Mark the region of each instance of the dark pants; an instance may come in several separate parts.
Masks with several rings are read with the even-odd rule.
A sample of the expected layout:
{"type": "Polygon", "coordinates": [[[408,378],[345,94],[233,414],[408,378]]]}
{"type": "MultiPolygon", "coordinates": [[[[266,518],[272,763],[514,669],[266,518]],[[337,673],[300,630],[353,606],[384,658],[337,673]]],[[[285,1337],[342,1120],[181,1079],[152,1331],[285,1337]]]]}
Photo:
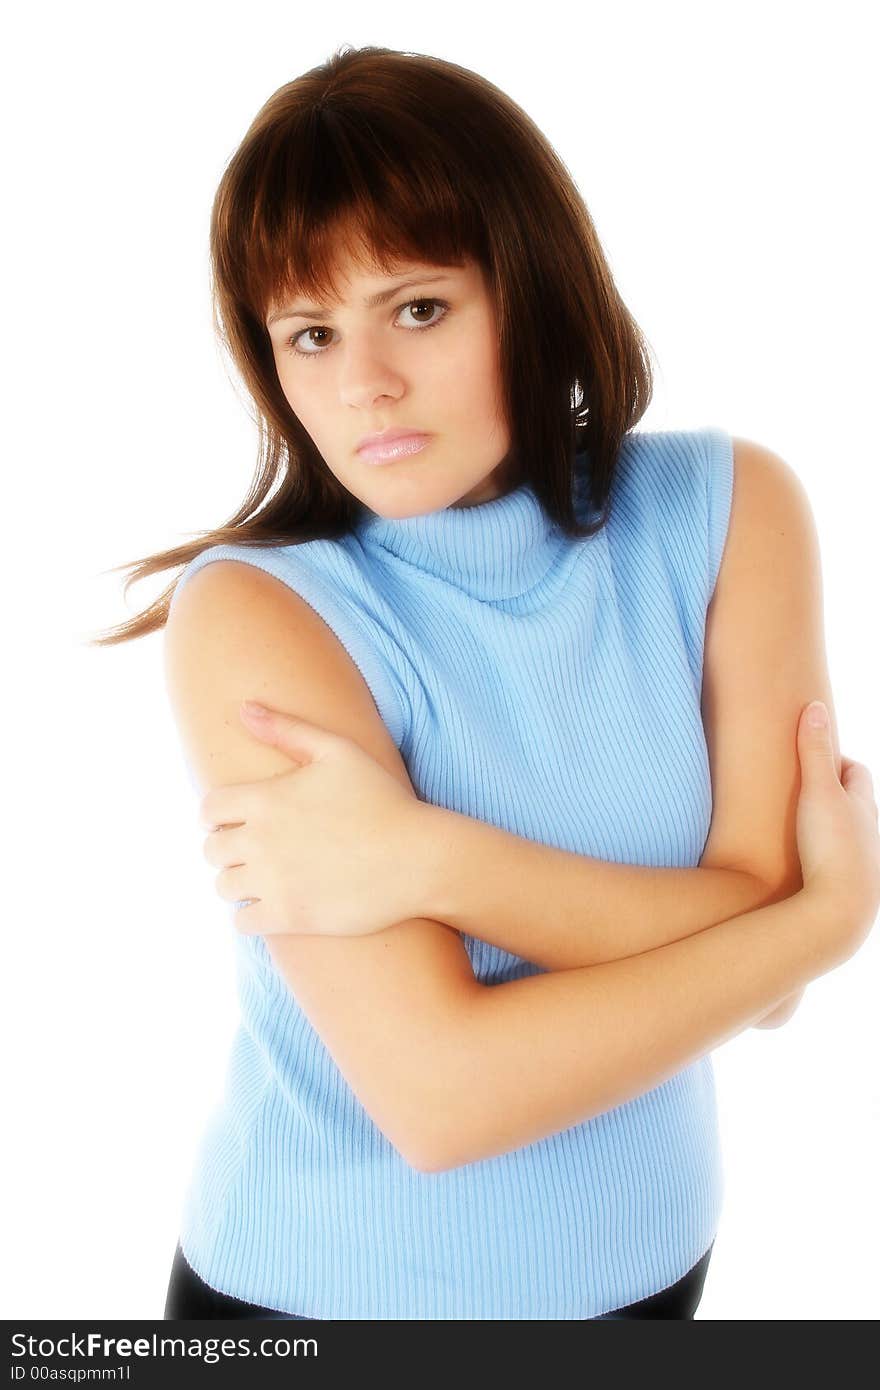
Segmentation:
{"type": "MultiPolygon", "coordinates": [[[[221,1293],[208,1285],[190,1268],[178,1244],[173,1261],[164,1314],[165,1320],[221,1318],[260,1318],[278,1320],[313,1320],[306,1316],[261,1307],[221,1293]]],[[[601,1315],[597,1320],[640,1319],[692,1319],[700,1300],[713,1246],[710,1247],[694,1267],[672,1286],[652,1296],[601,1315]]]]}

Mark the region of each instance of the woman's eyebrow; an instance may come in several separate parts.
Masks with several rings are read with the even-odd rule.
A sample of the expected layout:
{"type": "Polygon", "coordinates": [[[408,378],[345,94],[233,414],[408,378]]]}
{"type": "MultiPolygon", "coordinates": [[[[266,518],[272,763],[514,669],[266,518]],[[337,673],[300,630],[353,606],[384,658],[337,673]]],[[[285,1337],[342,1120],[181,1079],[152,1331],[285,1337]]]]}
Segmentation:
{"type": "MultiPolygon", "coordinates": [[[[383,305],[401,291],[419,285],[433,284],[450,280],[452,276],[447,275],[428,276],[402,282],[364,298],[363,305],[368,309],[383,305]]],[[[327,312],[326,306],[310,306],[297,304],[277,311],[267,319],[267,327],[281,320],[299,317],[311,317],[327,312]]]]}

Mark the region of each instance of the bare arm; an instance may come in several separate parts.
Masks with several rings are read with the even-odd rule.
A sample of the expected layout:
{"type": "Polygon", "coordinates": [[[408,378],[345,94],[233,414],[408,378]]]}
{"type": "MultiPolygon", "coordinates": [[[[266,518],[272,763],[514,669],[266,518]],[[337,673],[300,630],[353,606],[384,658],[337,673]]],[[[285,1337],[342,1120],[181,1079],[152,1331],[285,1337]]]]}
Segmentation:
{"type": "Polygon", "coordinates": [[[787,900],[741,916],[686,939],[631,958],[583,969],[538,975],[478,990],[464,1032],[431,1102],[438,1105],[446,1098],[443,1127],[433,1138],[436,1171],[466,1164],[517,1148],[616,1107],[658,1085],[749,1026],[783,998],[841,962],[844,957],[832,947],[824,909],[804,890],[787,900]]]}
{"type": "MultiPolygon", "coordinates": [[[[576,854],[521,837],[482,821],[420,802],[413,811],[425,827],[414,842],[423,845],[423,915],[498,946],[549,971],[568,970],[625,958],[677,941],[739,915],[783,900],[802,887],[800,876],[787,893],[785,884],[772,884],[742,869],[703,866],[681,869],[611,863],[576,854]]],[[[759,1028],[778,1027],[792,1016],[803,993],[799,990],[751,1025],[759,1028]]]]}
{"type": "Polygon", "coordinates": [[[424,825],[415,842],[422,846],[424,896],[419,904],[422,914],[505,949],[552,972],[613,961],[666,945],[775,900],[774,888],[744,870],[724,867],[662,868],[607,862],[530,840],[480,820],[419,801],[412,813],[424,825]]]}
{"type": "MultiPolygon", "coordinates": [[[[820,554],[809,504],[799,479],[781,459],[756,443],[734,440],[734,489],[728,535],[706,624],[702,705],[713,792],[713,819],[699,867],[664,869],[608,863],[543,845],[443,808],[425,808],[423,913],[553,971],[615,960],[676,941],[744,912],[784,900],[802,888],[793,824],[800,780],[795,734],[801,707],[811,699],[822,698],[831,713],[832,739],[839,773],[840,755],[824,646],[820,554]]],[[[755,1026],[777,1026],[792,1016],[801,992],[791,995],[755,1026]]]]}
{"type": "MultiPolygon", "coordinates": [[[[629,1014],[652,990],[644,965],[668,951],[654,982],[659,992],[651,1004],[658,1026],[640,1063],[646,1085],[652,1084],[656,1056],[680,1056],[682,1047],[706,1050],[809,977],[801,957],[808,945],[781,903],[761,911],[772,915],[755,932],[755,949],[730,970],[730,988],[721,994],[718,972],[726,970],[726,955],[745,950],[743,918],[632,959],[487,988],[477,982],[458,932],[431,919],[415,918],[372,935],[355,938],[272,936],[265,945],[283,980],[331,1054],[343,1077],[382,1133],[414,1167],[427,1171],[496,1144],[500,1123],[507,1147],[533,1140],[537,1122],[549,1132],[564,1126],[576,1100],[582,1119],[606,1103],[610,1088],[640,1084],[624,1067],[629,1014]],[[517,1100],[524,1076],[522,1038],[533,1039],[528,1065],[543,1077],[545,1099],[517,1100]],[[498,1091],[476,1115],[469,1093],[488,1056],[498,1091]],[[593,1010],[609,1019],[607,1040],[591,1028],[593,1010]],[[705,953],[712,932],[725,933],[718,951],[705,953]],[[670,959],[682,969],[677,992],[666,964],[670,959]],[[712,975],[705,998],[698,982],[712,975]],[[504,1120],[502,1102],[512,1110],[504,1120]]],[[[250,737],[237,716],[242,698],[259,698],[353,738],[409,787],[408,774],[357,668],[322,619],[282,583],[245,562],[214,562],[189,579],[167,624],[165,649],[168,691],[190,766],[203,790],[274,775],[290,768],[283,753],[250,737]]]]}

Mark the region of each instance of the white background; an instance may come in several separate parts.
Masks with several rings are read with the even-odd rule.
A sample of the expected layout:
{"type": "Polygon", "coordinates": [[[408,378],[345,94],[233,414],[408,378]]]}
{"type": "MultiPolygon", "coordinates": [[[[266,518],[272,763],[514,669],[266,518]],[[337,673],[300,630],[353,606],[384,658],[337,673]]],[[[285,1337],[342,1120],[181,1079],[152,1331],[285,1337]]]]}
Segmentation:
{"type": "MultiPolygon", "coordinates": [[[[510,6],[154,4],[41,6],[8,19],[2,88],[6,209],[3,225],[5,433],[6,757],[5,951],[2,1004],[7,1131],[4,1149],[2,1309],[5,1318],[161,1318],[189,1165],[208,1112],[218,1099],[236,1015],[228,905],[217,897],[164,685],[160,635],[108,649],[87,648],[85,639],[147,606],[173,572],[122,595],[123,566],[223,522],[245,495],[258,442],[244,397],[212,338],[207,269],[208,214],[217,181],[256,111],[274,90],[348,42],[430,53],[474,69],[508,92],[546,132],[586,198],[623,297],[648,337],[658,364],[654,399],[641,429],[719,426],[774,448],[804,479],[821,537],[828,651],[843,751],[880,773],[877,725],[877,386],[876,49],[870,4],[546,4],[512,24],[510,6]]],[[[878,1313],[878,931],[851,961],[812,984],[795,1018],[780,1031],[747,1031],[715,1053],[726,1170],[726,1202],[699,1319],[867,1319],[878,1313]]]]}

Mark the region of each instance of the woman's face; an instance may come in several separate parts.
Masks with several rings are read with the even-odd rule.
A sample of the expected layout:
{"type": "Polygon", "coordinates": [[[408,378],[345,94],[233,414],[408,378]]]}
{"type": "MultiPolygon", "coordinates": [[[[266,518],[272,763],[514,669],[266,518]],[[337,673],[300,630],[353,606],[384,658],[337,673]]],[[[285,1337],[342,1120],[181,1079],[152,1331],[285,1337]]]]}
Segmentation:
{"type": "Polygon", "coordinates": [[[330,469],[347,490],[377,514],[390,518],[402,518],[489,501],[508,490],[506,456],[511,446],[501,403],[496,319],[481,267],[470,261],[465,268],[402,261],[393,276],[370,275],[346,253],[337,257],[334,280],[342,301],[316,308],[305,301],[274,307],[267,319],[279,379],[286,399],[330,469]],[[362,437],[389,429],[405,429],[431,436],[420,452],[381,463],[371,463],[357,452],[362,437]],[[368,306],[365,300],[382,292],[386,302],[368,306]]]}

